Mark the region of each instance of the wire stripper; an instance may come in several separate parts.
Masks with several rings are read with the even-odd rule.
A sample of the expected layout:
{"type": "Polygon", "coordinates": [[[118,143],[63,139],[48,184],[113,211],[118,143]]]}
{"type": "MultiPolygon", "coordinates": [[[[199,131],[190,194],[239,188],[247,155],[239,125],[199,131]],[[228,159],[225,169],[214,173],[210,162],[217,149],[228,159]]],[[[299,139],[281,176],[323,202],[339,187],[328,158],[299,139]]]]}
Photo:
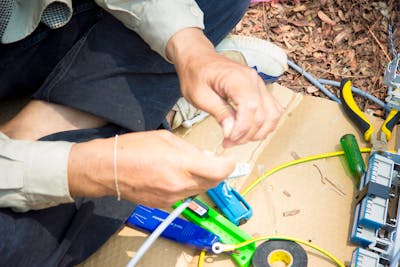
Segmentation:
{"type": "Polygon", "coordinates": [[[341,83],[340,92],[340,96],[342,100],[342,104],[345,112],[347,115],[357,127],[363,135],[365,141],[372,143],[372,151],[378,151],[382,152],[387,150],[387,143],[391,138],[393,129],[397,122],[399,121],[400,115],[399,111],[393,108],[389,113],[386,118],[381,127],[380,137],[379,138],[375,132],[374,127],[357,105],[353,97],[351,87],[352,89],[352,82],[348,79],[344,79],[341,83]]]}
{"type": "MultiPolygon", "coordinates": [[[[250,234],[238,227],[222,215],[220,214],[205,203],[196,198],[194,198],[190,206],[182,212],[183,216],[190,221],[200,226],[214,234],[220,237],[220,242],[224,244],[237,244],[243,242],[252,238],[250,234]]],[[[247,267],[251,265],[251,260],[256,248],[255,243],[250,244],[237,249],[231,256],[235,263],[240,267],[247,267]]],[[[183,203],[179,201],[172,206],[175,208],[183,203]]]]}

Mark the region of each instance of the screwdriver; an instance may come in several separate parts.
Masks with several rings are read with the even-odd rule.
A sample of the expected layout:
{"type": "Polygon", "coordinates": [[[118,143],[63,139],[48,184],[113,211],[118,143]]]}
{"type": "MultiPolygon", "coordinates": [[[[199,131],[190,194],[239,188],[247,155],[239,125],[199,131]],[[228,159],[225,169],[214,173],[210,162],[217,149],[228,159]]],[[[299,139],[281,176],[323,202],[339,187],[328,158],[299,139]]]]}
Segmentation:
{"type": "Polygon", "coordinates": [[[360,180],[365,171],[365,164],[363,159],[356,139],[354,135],[352,134],[347,134],[345,135],[344,135],[340,138],[340,142],[343,150],[351,172],[355,180],[357,188],[359,187],[360,180]]]}

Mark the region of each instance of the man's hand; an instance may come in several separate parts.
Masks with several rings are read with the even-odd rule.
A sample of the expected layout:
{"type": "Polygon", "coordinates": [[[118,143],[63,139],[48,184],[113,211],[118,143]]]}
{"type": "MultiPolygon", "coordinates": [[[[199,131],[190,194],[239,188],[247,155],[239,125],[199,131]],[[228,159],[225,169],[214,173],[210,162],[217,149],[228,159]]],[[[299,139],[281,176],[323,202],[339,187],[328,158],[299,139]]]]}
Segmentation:
{"type": "Polygon", "coordinates": [[[175,65],[179,78],[183,96],[195,106],[213,115],[223,128],[224,136],[223,146],[227,147],[252,141],[264,139],[276,126],[282,112],[282,107],[266,89],[264,83],[255,70],[232,61],[217,53],[212,45],[200,29],[189,28],[176,33],[167,44],[167,56],[175,65]]]}
{"type": "MultiPolygon", "coordinates": [[[[117,152],[117,170],[118,182],[122,198],[128,200],[153,207],[169,208],[177,201],[196,194],[202,193],[208,189],[214,187],[226,178],[233,170],[235,165],[233,160],[209,154],[184,141],[184,140],[165,130],[144,132],[126,134],[119,136],[117,152]]],[[[113,173],[114,149],[114,138],[107,139],[97,139],[89,142],[74,144],[71,151],[68,168],[68,172],[70,193],[73,197],[78,196],[98,197],[108,195],[116,195],[113,173]]]]}

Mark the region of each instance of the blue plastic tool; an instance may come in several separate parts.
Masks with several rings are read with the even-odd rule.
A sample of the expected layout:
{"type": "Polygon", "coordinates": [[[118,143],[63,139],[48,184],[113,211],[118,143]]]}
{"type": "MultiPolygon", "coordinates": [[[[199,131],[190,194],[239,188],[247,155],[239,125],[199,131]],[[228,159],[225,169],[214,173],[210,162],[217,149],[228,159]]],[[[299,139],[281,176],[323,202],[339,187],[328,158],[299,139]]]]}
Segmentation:
{"type": "MultiPolygon", "coordinates": [[[[182,243],[197,249],[212,251],[212,245],[220,240],[219,236],[218,236],[199,226],[190,222],[177,217],[163,232],[161,236],[177,242],[182,243]]],[[[144,230],[148,232],[153,232],[157,227],[168,215],[168,213],[161,210],[141,205],[138,205],[127,220],[125,225],[138,229],[144,230]]]]}
{"type": "Polygon", "coordinates": [[[236,225],[240,225],[246,222],[251,218],[252,214],[252,208],[240,194],[228,184],[226,182],[222,182],[217,186],[207,191],[207,193],[214,202],[218,208],[230,221],[236,225]]]}

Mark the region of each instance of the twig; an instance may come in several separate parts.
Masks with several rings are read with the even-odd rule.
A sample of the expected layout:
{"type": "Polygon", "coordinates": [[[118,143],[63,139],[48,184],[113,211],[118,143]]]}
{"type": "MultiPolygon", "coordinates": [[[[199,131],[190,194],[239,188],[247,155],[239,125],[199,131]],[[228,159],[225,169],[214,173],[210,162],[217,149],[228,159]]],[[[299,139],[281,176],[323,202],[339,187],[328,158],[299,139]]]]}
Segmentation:
{"type": "Polygon", "coordinates": [[[346,195],[346,193],[341,189],[336,184],[326,177],[324,177],[326,181],[330,183],[337,191],[343,195],[346,195]]]}
{"type": "Polygon", "coordinates": [[[368,29],[374,39],[377,43],[378,45],[381,49],[384,54],[388,60],[389,61],[391,61],[391,59],[380,42],[370,28],[368,26],[368,29]]]}
{"type": "Polygon", "coordinates": [[[312,165],[318,170],[318,171],[320,175],[321,182],[324,184],[325,184],[324,179],[324,177],[321,171],[317,165],[315,164],[312,165]]]}
{"type": "Polygon", "coordinates": [[[315,164],[312,165],[318,170],[318,171],[320,175],[321,181],[323,184],[327,184],[324,182],[326,181],[338,192],[343,195],[346,195],[346,193],[337,186],[339,185],[337,185],[329,179],[327,177],[323,176],[322,172],[319,167],[315,164]]]}

